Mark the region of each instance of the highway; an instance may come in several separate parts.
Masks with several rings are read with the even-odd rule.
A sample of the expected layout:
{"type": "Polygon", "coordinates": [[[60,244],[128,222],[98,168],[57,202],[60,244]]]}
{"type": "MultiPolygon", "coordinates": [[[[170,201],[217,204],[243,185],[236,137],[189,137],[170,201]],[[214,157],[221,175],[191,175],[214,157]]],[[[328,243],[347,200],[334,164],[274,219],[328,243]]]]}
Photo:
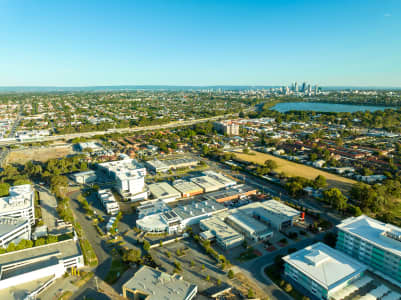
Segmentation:
{"type": "Polygon", "coordinates": [[[216,116],[212,117],[193,120],[183,121],[178,121],[165,124],[158,125],[144,126],[140,127],[120,128],[109,129],[104,131],[80,132],[68,134],[60,135],[55,135],[43,137],[34,140],[34,139],[27,141],[19,141],[15,138],[11,139],[8,139],[4,141],[0,141],[0,146],[7,146],[16,144],[20,144],[30,142],[39,142],[61,140],[67,140],[79,137],[92,137],[98,135],[103,135],[113,133],[125,133],[142,131],[157,130],[177,127],[188,126],[209,121],[214,121],[216,120],[229,118],[238,116],[238,112],[234,114],[229,114],[216,116]]]}

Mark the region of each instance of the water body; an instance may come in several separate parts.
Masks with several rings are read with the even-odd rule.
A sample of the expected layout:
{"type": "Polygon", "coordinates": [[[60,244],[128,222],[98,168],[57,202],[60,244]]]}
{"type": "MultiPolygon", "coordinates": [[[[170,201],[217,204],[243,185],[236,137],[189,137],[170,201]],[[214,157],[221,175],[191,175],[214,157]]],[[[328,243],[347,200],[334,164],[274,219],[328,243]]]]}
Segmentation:
{"type": "Polygon", "coordinates": [[[344,104],[327,103],[313,102],[288,102],[284,103],[278,103],[270,109],[281,112],[296,111],[306,111],[329,112],[349,112],[351,113],[359,111],[373,111],[389,109],[397,109],[397,107],[385,106],[362,105],[344,104]]]}

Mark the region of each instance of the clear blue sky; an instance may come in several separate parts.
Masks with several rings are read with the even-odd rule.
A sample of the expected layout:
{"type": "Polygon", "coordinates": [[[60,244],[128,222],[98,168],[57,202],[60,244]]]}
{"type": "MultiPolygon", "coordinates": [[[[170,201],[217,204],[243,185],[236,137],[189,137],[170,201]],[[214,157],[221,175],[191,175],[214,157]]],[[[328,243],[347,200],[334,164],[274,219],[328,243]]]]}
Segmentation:
{"type": "Polygon", "coordinates": [[[270,1],[180,0],[104,1],[44,0],[30,1],[0,0],[0,86],[66,86],[144,84],[189,85],[279,85],[304,80],[322,85],[401,86],[401,0],[362,0],[270,1]]]}

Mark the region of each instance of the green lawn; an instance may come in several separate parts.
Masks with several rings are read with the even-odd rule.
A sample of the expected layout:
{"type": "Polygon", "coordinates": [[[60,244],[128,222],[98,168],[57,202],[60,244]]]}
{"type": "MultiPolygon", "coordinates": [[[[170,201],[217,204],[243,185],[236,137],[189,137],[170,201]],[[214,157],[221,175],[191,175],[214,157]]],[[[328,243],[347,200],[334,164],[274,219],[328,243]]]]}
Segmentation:
{"type": "Polygon", "coordinates": [[[116,282],[123,273],[128,269],[128,265],[125,264],[119,256],[114,256],[116,257],[113,257],[111,266],[109,271],[107,275],[105,280],[108,284],[112,284],[116,282]]]}
{"type": "Polygon", "coordinates": [[[245,261],[253,259],[259,256],[255,253],[253,248],[251,247],[250,247],[239,255],[238,260],[243,261],[245,261]]]}

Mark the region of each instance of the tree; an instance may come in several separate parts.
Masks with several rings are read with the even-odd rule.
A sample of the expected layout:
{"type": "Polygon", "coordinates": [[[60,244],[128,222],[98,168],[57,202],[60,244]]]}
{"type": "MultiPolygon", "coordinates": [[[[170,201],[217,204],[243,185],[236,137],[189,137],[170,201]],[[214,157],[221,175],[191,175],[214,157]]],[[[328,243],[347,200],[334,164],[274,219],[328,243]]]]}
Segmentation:
{"type": "Polygon", "coordinates": [[[255,294],[252,288],[249,288],[247,296],[248,299],[251,299],[255,298],[255,294]]]}
{"type": "Polygon", "coordinates": [[[292,290],[293,289],[291,284],[290,283],[286,283],[284,286],[284,291],[288,293],[290,293],[292,290]]]}
{"type": "Polygon", "coordinates": [[[229,279],[233,279],[234,277],[234,273],[231,269],[227,272],[229,273],[227,274],[229,279]]]}
{"type": "Polygon", "coordinates": [[[210,275],[207,275],[205,278],[206,281],[210,281],[210,275]]]}
{"type": "Polygon", "coordinates": [[[146,239],[143,243],[143,248],[147,253],[150,249],[150,244],[146,239]]]}
{"type": "Polygon", "coordinates": [[[319,175],[315,178],[314,183],[314,187],[317,189],[325,187],[327,185],[326,178],[324,176],[320,175],[319,175]]]}
{"type": "Polygon", "coordinates": [[[9,194],[9,190],[10,186],[8,183],[3,183],[5,182],[1,183],[0,184],[0,197],[7,196],[9,194]]]}
{"type": "Polygon", "coordinates": [[[139,249],[131,249],[125,252],[124,252],[123,256],[123,260],[129,262],[133,262],[135,263],[140,261],[141,259],[141,250],[139,249]]]}
{"type": "Polygon", "coordinates": [[[336,234],[332,232],[329,232],[325,234],[323,238],[324,243],[333,248],[335,247],[337,238],[336,234]]]}
{"type": "Polygon", "coordinates": [[[347,199],[338,188],[332,188],[328,190],[323,192],[323,199],[327,202],[334,208],[341,211],[345,209],[347,205],[347,199]]]}

